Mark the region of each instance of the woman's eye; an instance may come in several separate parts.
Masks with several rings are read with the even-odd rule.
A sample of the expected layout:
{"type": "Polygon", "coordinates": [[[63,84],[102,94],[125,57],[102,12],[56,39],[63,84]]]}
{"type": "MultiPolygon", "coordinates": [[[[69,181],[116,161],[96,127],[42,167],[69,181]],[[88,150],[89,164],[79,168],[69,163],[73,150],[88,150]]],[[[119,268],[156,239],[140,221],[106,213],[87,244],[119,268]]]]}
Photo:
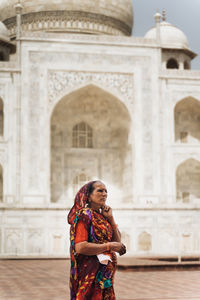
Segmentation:
{"type": "MultiPolygon", "coordinates": [[[[97,191],[102,193],[104,190],[102,189],[100,189],[97,191]]],[[[107,193],[107,190],[104,191],[107,193]]]]}

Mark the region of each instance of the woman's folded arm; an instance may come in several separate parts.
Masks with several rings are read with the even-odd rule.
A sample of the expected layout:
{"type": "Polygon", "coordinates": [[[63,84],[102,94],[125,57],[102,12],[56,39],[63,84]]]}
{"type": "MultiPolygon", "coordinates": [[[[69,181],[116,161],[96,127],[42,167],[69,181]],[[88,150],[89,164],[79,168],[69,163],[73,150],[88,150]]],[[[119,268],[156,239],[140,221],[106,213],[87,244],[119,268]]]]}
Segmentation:
{"type": "Polygon", "coordinates": [[[84,242],[76,243],[75,245],[75,249],[76,253],[90,256],[95,255],[101,254],[107,250],[108,250],[109,245],[108,243],[100,244],[91,243],[86,241],[82,241],[84,242]]]}
{"type": "Polygon", "coordinates": [[[120,242],[111,242],[100,244],[91,243],[86,241],[78,243],[75,244],[75,249],[76,253],[85,255],[89,256],[101,254],[109,250],[117,252],[121,255],[122,255],[126,252],[126,248],[125,245],[120,242]]]}

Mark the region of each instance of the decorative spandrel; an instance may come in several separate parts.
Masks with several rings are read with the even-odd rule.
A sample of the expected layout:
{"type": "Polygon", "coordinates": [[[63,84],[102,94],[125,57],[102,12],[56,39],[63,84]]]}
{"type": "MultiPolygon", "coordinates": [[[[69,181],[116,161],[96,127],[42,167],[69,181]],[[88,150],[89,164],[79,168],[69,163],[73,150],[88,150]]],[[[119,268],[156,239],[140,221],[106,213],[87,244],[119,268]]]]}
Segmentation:
{"type": "Polygon", "coordinates": [[[106,90],[119,97],[129,106],[133,104],[134,96],[134,87],[133,74],[129,73],[114,73],[92,72],[60,71],[49,71],[48,76],[48,92],[49,106],[50,108],[56,104],[60,99],[69,93],[79,88],[92,84],[106,89],[106,90]]]}

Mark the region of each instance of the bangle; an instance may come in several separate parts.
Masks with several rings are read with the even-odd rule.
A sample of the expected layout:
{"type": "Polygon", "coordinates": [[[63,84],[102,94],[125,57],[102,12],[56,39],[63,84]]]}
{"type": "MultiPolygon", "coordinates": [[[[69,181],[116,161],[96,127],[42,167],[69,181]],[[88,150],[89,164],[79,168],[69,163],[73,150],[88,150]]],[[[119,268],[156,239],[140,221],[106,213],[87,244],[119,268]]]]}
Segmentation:
{"type": "Polygon", "coordinates": [[[106,246],[106,250],[109,251],[110,249],[110,243],[107,243],[106,246]]]}
{"type": "Polygon", "coordinates": [[[118,228],[118,224],[113,224],[112,227],[117,228],[118,228]]]}

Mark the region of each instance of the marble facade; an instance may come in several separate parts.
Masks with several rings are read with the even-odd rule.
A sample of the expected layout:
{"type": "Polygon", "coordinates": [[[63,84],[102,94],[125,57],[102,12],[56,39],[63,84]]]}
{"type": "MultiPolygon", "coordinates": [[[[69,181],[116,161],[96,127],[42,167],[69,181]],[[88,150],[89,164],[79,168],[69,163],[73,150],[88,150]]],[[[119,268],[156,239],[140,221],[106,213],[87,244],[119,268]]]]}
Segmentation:
{"type": "Polygon", "coordinates": [[[157,40],[144,38],[40,32],[25,32],[21,34],[19,58],[17,63],[17,55],[11,56],[10,61],[0,63],[0,191],[0,257],[14,256],[19,257],[64,257],[69,255],[69,227],[67,223],[67,214],[73,202],[74,193],[83,182],[100,177],[108,187],[108,204],[112,206],[116,220],[122,233],[122,239],[127,244],[128,255],[148,256],[197,255],[200,250],[200,138],[199,134],[200,122],[200,72],[186,69],[167,69],[163,62],[162,49],[157,40]]]}

